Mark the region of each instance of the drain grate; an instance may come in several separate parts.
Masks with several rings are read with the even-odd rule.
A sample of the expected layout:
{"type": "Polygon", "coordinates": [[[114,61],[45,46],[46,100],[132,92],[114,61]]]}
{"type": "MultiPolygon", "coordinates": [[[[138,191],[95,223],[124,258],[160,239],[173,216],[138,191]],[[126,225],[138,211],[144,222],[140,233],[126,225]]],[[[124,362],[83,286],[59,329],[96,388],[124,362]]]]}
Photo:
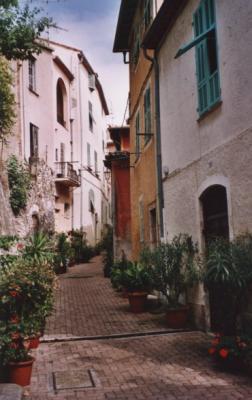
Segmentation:
{"type": "Polygon", "coordinates": [[[52,373],[53,377],[53,382],[54,390],[56,391],[60,391],[73,389],[77,390],[78,389],[82,389],[93,388],[97,385],[95,385],[95,381],[93,378],[93,372],[90,370],[72,370],[68,371],[62,371],[54,372],[52,373]]]}

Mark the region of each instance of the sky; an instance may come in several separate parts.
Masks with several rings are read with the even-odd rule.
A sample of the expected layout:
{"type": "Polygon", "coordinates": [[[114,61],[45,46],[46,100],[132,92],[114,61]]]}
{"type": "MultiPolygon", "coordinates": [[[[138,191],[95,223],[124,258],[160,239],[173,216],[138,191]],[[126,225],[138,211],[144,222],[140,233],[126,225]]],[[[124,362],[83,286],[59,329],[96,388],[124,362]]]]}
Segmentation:
{"type": "Polygon", "coordinates": [[[117,54],[113,54],[112,50],[121,0],[32,0],[32,4],[42,6],[45,12],[52,16],[59,27],[65,30],[51,30],[50,35],[50,39],[80,48],[87,58],[98,75],[104,90],[109,109],[113,113],[109,119],[109,123],[116,125],[122,125],[128,96],[128,66],[123,63],[123,57],[121,53],[117,54]]]}

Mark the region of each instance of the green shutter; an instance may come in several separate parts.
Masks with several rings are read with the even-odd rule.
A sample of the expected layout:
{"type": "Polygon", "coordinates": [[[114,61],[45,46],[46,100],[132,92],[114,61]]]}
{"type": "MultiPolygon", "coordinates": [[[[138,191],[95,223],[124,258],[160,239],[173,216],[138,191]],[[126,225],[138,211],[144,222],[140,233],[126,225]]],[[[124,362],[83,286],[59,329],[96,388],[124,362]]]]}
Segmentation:
{"type": "Polygon", "coordinates": [[[136,138],[135,147],[136,157],[136,161],[139,157],[140,151],[140,137],[139,132],[140,134],[140,115],[138,111],[135,122],[135,130],[136,138]]]}
{"type": "Polygon", "coordinates": [[[215,19],[214,0],[202,0],[200,5],[193,16],[194,28],[194,35],[196,39],[202,36],[202,40],[196,44],[196,48],[195,52],[196,56],[196,66],[198,90],[198,113],[201,115],[213,106],[220,98],[220,89],[219,74],[217,56],[216,30],[215,19]],[[214,50],[214,56],[209,50],[211,45],[214,50]],[[216,62],[213,63],[212,57],[216,57],[216,62]],[[211,66],[216,64],[215,69],[211,66]]]}
{"type": "Polygon", "coordinates": [[[150,87],[148,87],[145,93],[144,100],[144,109],[145,127],[145,144],[150,140],[151,136],[151,96],[150,87]]]}

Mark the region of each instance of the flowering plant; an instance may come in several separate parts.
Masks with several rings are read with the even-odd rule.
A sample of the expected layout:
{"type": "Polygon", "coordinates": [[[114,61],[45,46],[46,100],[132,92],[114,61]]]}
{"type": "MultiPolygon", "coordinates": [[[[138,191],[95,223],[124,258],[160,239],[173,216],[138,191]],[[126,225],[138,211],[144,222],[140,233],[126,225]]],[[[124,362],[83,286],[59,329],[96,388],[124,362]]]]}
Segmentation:
{"type": "Polygon", "coordinates": [[[215,360],[220,361],[245,361],[250,351],[251,343],[248,337],[242,336],[223,336],[217,333],[211,344],[211,346],[208,350],[209,355],[211,355],[215,360]]]}

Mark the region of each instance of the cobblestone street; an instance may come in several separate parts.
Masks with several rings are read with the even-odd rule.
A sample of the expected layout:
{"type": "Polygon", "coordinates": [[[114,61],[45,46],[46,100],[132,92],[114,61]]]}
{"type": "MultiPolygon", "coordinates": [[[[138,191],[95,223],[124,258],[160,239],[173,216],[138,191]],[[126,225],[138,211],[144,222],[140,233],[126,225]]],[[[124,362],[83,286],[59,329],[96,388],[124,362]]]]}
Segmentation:
{"type": "Polygon", "coordinates": [[[252,389],[251,378],[241,375],[225,373],[214,368],[207,355],[209,338],[201,332],[169,333],[161,316],[148,313],[133,315],[128,312],[127,300],[123,299],[111,289],[109,280],[103,278],[100,259],[96,258],[92,263],[71,268],[69,273],[60,277],[55,313],[48,322],[44,341],[37,351],[32,380],[28,398],[34,400],[76,400],[80,399],[91,400],[157,400],[165,399],[169,400],[216,399],[221,400],[252,399],[252,389]],[[140,337],[114,338],[98,339],[93,336],[106,336],[126,333],[155,332],[164,330],[163,334],[140,337]],[[57,342],[49,342],[54,338],[64,340],[57,342]]]}

